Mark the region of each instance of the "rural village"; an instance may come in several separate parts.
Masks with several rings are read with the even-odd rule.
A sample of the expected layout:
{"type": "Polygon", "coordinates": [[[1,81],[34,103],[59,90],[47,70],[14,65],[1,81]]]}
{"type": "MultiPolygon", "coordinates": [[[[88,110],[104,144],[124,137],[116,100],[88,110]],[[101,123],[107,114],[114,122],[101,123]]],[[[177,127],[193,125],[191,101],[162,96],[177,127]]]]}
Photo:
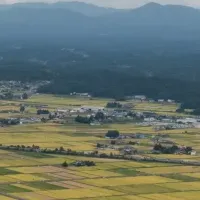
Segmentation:
{"type": "Polygon", "coordinates": [[[200,119],[198,115],[194,115],[192,110],[180,110],[180,103],[167,99],[151,99],[143,95],[133,95],[120,100],[93,97],[91,94],[74,92],[67,95],[38,94],[37,88],[42,85],[51,84],[47,81],[30,83],[11,81],[0,82],[0,170],[0,199],[7,200],[86,200],[114,200],[118,199],[129,200],[155,200],[166,197],[176,198],[176,200],[183,200],[179,196],[186,191],[198,193],[200,178],[200,128],[200,119]]]}
{"type": "Polygon", "coordinates": [[[48,123],[60,124],[64,126],[73,124],[78,126],[81,125],[102,128],[111,124],[133,124],[137,127],[144,127],[152,129],[156,134],[153,134],[140,131],[132,133],[120,132],[116,129],[106,131],[104,136],[100,135],[97,137],[104,137],[106,140],[101,143],[96,143],[94,151],[114,150],[120,155],[167,154],[185,154],[196,155],[196,150],[183,144],[177,144],[169,134],[162,132],[173,130],[171,131],[179,130],[186,134],[187,134],[187,129],[200,128],[200,117],[190,114],[180,115],[175,109],[175,113],[159,113],[150,108],[149,110],[139,110],[136,105],[139,104],[155,105],[163,107],[168,106],[176,106],[178,105],[174,100],[168,99],[167,100],[161,99],[154,100],[149,98],[144,95],[137,95],[129,96],[123,101],[108,100],[105,104],[105,106],[89,105],[89,104],[97,99],[88,93],[79,93],[73,92],[63,98],[80,99],[80,104],[69,104],[66,106],[60,106],[52,108],[50,105],[31,102],[31,103],[26,101],[41,95],[37,92],[37,88],[42,85],[48,84],[50,82],[46,81],[31,83],[24,83],[12,81],[5,82],[0,82],[0,85],[3,85],[0,96],[5,101],[10,101],[2,104],[4,109],[3,108],[0,112],[8,117],[0,119],[0,124],[2,128],[18,125],[48,123]],[[137,149],[138,146],[145,141],[148,143],[147,148],[137,149]],[[81,99],[90,103],[87,105],[81,104],[81,99]],[[10,106],[11,106],[11,109],[5,109],[10,106]]]}

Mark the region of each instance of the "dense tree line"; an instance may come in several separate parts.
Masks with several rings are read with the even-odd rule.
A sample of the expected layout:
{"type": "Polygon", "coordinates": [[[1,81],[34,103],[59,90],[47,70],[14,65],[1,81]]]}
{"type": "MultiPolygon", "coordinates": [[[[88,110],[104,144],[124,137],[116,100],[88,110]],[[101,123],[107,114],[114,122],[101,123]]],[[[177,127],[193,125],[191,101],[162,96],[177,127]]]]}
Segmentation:
{"type": "MultiPolygon", "coordinates": [[[[199,98],[200,94],[200,70],[199,65],[200,61],[200,57],[197,51],[200,45],[200,41],[189,42],[183,41],[180,43],[177,41],[169,42],[157,40],[147,40],[131,41],[123,38],[123,42],[118,38],[91,38],[86,40],[57,39],[53,42],[42,40],[27,42],[21,46],[24,47],[17,50],[11,47],[17,41],[7,41],[0,45],[0,72],[0,80],[18,80],[22,81],[51,80],[52,84],[39,88],[38,92],[58,94],[68,94],[72,92],[87,92],[97,97],[111,97],[117,99],[124,99],[125,96],[143,94],[154,99],[172,99],[183,103],[183,109],[190,108],[195,109],[200,108],[200,102],[199,98]],[[64,46],[76,49],[75,53],[66,50],[60,51],[64,46]],[[83,57],[79,52],[85,52],[89,55],[88,59],[83,57]],[[10,50],[8,47],[10,42],[10,50]],[[36,60],[29,58],[37,58],[36,60]]],[[[6,98],[11,99],[13,94],[7,94],[6,98]]]]}
{"type": "MultiPolygon", "coordinates": [[[[169,78],[137,76],[134,74],[129,73],[125,70],[111,69],[94,69],[86,68],[82,69],[78,68],[74,69],[69,68],[63,69],[59,68],[55,69],[42,69],[34,68],[34,73],[29,67],[25,70],[16,71],[17,67],[13,70],[9,68],[5,70],[0,67],[1,72],[0,76],[0,80],[20,80],[24,81],[39,80],[43,80],[45,79],[52,80],[51,84],[39,88],[38,92],[43,93],[64,94],[68,94],[75,91],[78,92],[87,92],[91,94],[96,97],[109,97],[117,99],[124,99],[125,96],[141,94],[147,95],[149,98],[158,99],[173,99],[179,102],[183,102],[183,109],[191,108],[193,109],[200,108],[200,101],[198,97],[200,96],[200,89],[199,82],[188,81],[169,78]],[[184,90],[180,90],[180,88],[184,88],[184,90]]],[[[7,98],[12,98],[11,94],[7,94],[7,98]]],[[[109,107],[116,106],[114,105],[108,105],[109,107]]]]}
{"type": "Polygon", "coordinates": [[[38,109],[40,110],[37,110],[37,115],[48,114],[50,114],[49,110],[42,109],[38,109]]]}
{"type": "Polygon", "coordinates": [[[90,124],[93,120],[93,118],[92,117],[88,117],[80,116],[78,115],[75,119],[76,122],[86,124],[90,124]]]}
{"type": "Polygon", "coordinates": [[[108,108],[122,108],[122,104],[121,104],[117,102],[108,102],[106,106],[108,108]]]}
{"type": "Polygon", "coordinates": [[[75,117],[75,121],[79,123],[88,124],[89,124],[95,121],[95,120],[98,121],[102,121],[106,118],[104,114],[104,113],[99,111],[99,112],[96,113],[95,116],[89,116],[91,117],[83,116],[77,115],[79,116],[75,117]]]}
{"type": "Polygon", "coordinates": [[[19,119],[0,119],[0,125],[17,125],[21,122],[20,121],[19,119]]]}
{"type": "Polygon", "coordinates": [[[196,107],[200,106],[200,101],[197,99],[200,95],[200,90],[199,86],[196,82],[184,81],[172,79],[168,79],[152,77],[137,77],[131,74],[124,72],[123,73],[113,69],[99,69],[91,70],[83,69],[85,70],[63,72],[61,76],[61,73],[58,79],[57,77],[52,84],[39,88],[39,92],[49,93],[68,94],[75,91],[80,92],[90,92],[93,96],[102,97],[123,98],[126,96],[137,94],[146,94],[149,98],[158,99],[173,99],[179,102],[184,102],[186,108],[192,107],[196,108],[196,107]],[[180,88],[184,88],[184,90],[180,90],[180,88]]]}
{"type": "Polygon", "coordinates": [[[168,146],[164,146],[161,144],[155,144],[153,149],[156,151],[157,151],[164,154],[173,154],[181,152],[181,153],[188,154],[193,150],[192,147],[185,147],[181,149],[181,148],[176,145],[168,146]]]}

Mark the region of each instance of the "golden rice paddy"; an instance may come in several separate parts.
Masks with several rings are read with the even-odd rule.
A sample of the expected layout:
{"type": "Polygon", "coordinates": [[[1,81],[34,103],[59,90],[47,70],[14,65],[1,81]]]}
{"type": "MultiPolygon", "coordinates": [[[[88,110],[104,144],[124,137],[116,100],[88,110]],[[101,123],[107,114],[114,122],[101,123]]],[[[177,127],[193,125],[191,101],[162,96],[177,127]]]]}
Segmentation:
{"type": "MultiPolygon", "coordinates": [[[[200,200],[200,167],[175,165],[176,164],[144,162],[128,161],[109,159],[74,156],[54,155],[39,154],[24,152],[15,152],[4,150],[0,150],[0,200],[17,200],[21,199],[26,200],[161,200],[200,200]],[[70,166],[64,169],[61,165],[64,161],[71,163],[77,160],[93,160],[97,165],[93,167],[76,167],[70,166]]],[[[63,125],[56,124],[50,122],[46,123],[28,124],[18,126],[0,127],[0,144],[7,145],[23,145],[28,146],[37,145],[43,148],[55,149],[61,147],[68,148],[78,151],[91,151],[96,150],[96,142],[107,142],[104,136],[107,131],[112,129],[116,129],[123,133],[137,133],[158,134],[151,126],[143,126],[132,123],[110,124],[94,127],[89,125],[75,124],[71,123],[63,125]]],[[[32,106],[27,108],[29,114],[33,115],[37,110],[32,105],[48,104],[48,110],[54,110],[57,108],[70,108],[73,106],[79,107],[82,105],[105,106],[110,99],[95,99],[91,100],[83,98],[62,97],[58,97],[50,95],[38,95],[22,102],[17,100],[16,105],[6,105],[14,102],[3,101],[0,106],[0,110],[19,110],[19,103],[25,103],[32,106]]],[[[174,141],[178,143],[193,146],[200,151],[200,129],[187,129],[187,135],[183,129],[163,131],[173,137],[174,141]]],[[[163,114],[176,115],[175,111],[178,105],[164,105],[155,103],[131,102],[135,105],[134,109],[140,111],[151,111],[163,114]]],[[[171,159],[183,159],[200,160],[199,156],[192,157],[188,155],[154,155],[159,157],[163,157],[171,159]]],[[[144,151],[153,147],[148,144],[149,139],[145,139],[140,142],[137,148],[144,151]]],[[[102,149],[99,153],[118,153],[118,150],[102,149]]],[[[7,117],[12,116],[8,113],[1,116],[7,117]]]]}

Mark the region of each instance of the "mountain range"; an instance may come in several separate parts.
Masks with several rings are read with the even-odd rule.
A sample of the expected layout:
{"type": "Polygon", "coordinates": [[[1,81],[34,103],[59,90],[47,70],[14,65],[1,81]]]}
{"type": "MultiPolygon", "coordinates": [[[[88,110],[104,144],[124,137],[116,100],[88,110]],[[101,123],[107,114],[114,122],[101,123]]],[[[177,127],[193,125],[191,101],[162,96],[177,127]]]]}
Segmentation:
{"type": "Polygon", "coordinates": [[[61,37],[86,37],[90,36],[97,37],[121,37],[136,38],[141,37],[172,39],[200,39],[200,28],[199,24],[200,18],[200,10],[190,7],[175,5],[168,5],[164,6],[156,3],[149,3],[139,8],[128,10],[121,10],[109,8],[105,8],[78,2],[59,2],[54,4],[36,3],[22,3],[10,5],[0,5],[0,26],[1,28],[0,37],[18,37],[25,38],[48,37],[52,38],[61,37]]]}

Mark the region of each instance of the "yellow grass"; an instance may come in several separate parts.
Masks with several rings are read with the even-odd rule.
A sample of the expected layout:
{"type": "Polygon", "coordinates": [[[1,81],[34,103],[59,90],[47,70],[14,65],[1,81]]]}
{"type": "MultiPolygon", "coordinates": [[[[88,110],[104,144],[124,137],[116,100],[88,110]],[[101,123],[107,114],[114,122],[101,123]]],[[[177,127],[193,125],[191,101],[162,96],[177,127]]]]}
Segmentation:
{"type": "Polygon", "coordinates": [[[200,182],[180,182],[178,183],[170,183],[160,184],[160,186],[172,189],[175,189],[179,191],[189,191],[196,190],[200,190],[200,182]]]}
{"type": "Polygon", "coordinates": [[[150,200],[185,200],[183,198],[173,197],[168,195],[162,194],[144,194],[146,195],[141,195],[139,196],[145,197],[150,200]]]}
{"type": "Polygon", "coordinates": [[[89,198],[88,200],[150,200],[148,199],[143,197],[137,196],[113,196],[111,197],[102,197],[98,198],[100,197],[96,198],[90,198],[92,199],[89,198]]]}
{"type": "Polygon", "coordinates": [[[113,167],[111,168],[127,168],[132,167],[136,168],[141,167],[150,167],[160,165],[157,163],[147,163],[149,162],[145,163],[132,161],[123,161],[119,162],[111,163],[109,164],[113,167]]]}
{"type": "Polygon", "coordinates": [[[22,173],[26,174],[37,173],[47,173],[56,172],[63,171],[63,169],[61,168],[50,166],[40,166],[38,167],[25,167],[9,168],[8,169],[22,173]]]}
{"type": "Polygon", "coordinates": [[[53,158],[40,158],[39,161],[41,164],[46,164],[44,165],[48,164],[52,164],[52,165],[56,164],[60,164],[64,162],[64,161],[68,162],[72,162],[74,160],[67,158],[69,157],[57,157],[53,158]]]}
{"type": "Polygon", "coordinates": [[[174,166],[170,167],[162,167],[146,168],[142,168],[138,169],[138,171],[147,173],[152,174],[162,174],[177,173],[195,172],[200,172],[200,167],[192,166],[174,166]]]}
{"type": "Polygon", "coordinates": [[[171,193],[167,194],[169,193],[165,194],[173,197],[181,198],[179,199],[183,200],[199,200],[200,198],[200,191],[193,191],[191,192],[183,192],[171,193]]]}
{"type": "MultiPolygon", "coordinates": [[[[25,153],[23,154],[0,150],[0,167],[5,167],[9,170],[15,171],[22,174],[0,175],[0,184],[6,185],[8,184],[33,191],[31,192],[11,193],[15,199],[38,200],[122,200],[200,200],[200,182],[182,182],[178,180],[155,175],[173,173],[178,173],[196,178],[200,178],[200,167],[184,166],[177,166],[166,163],[161,163],[139,162],[97,158],[92,158],[75,156],[53,155],[53,157],[46,157],[38,158],[25,153]],[[28,186],[27,182],[33,181],[47,181],[52,184],[66,188],[59,190],[42,190],[28,186]],[[95,162],[97,166],[91,167],[81,167],[79,168],[71,166],[62,169],[61,164],[65,161],[71,163],[76,160],[90,160],[95,162]],[[149,174],[149,176],[141,176],[131,177],[115,172],[110,169],[128,168],[149,174]],[[148,185],[145,190],[145,184],[155,184],[168,190],[175,189],[183,192],[146,194],[147,192],[151,192],[148,185]],[[132,195],[134,186],[136,191],[137,184],[142,191],[141,194],[145,191],[145,195],[132,195]],[[113,186],[113,190],[105,189],[113,186]],[[123,192],[115,191],[114,189],[119,190],[123,192]]],[[[66,149],[68,148],[79,151],[88,150],[88,151],[95,150],[97,142],[106,142],[105,138],[95,137],[98,135],[104,136],[108,130],[116,129],[121,133],[137,133],[139,132],[153,134],[157,134],[152,126],[144,127],[133,123],[121,124],[108,124],[100,126],[91,126],[83,124],[77,124],[69,123],[65,125],[60,125],[49,122],[47,123],[27,124],[23,125],[6,127],[1,127],[0,132],[2,144],[11,145],[9,144],[31,146],[34,144],[44,148],[49,148],[54,149],[62,146],[66,149]],[[79,133],[88,133],[86,137],[79,133]]],[[[5,101],[5,106],[0,105],[0,110],[15,109],[19,109],[19,104],[24,102],[30,104],[48,104],[48,109],[53,111],[57,108],[71,108],[73,104],[79,107],[84,105],[101,106],[105,106],[110,99],[97,99],[91,100],[83,98],[67,97],[58,97],[51,95],[38,95],[24,101],[15,102],[16,106],[9,105],[10,102],[5,101]]],[[[188,134],[184,133],[186,130],[170,130],[161,132],[170,134],[174,141],[180,144],[194,147],[198,153],[200,141],[200,129],[191,128],[187,130],[188,134]]],[[[178,105],[164,105],[156,103],[145,103],[129,101],[135,105],[134,109],[144,111],[150,111],[162,114],[177,115],[175,111],[178,105]]],[[[200,159],[198,156],[193,157],[186,155],[154,155],[158,157],[185,159],[195,160],[200,159]]],[[[153,148],[145,145],[151,143],[148,139],[143,139],[137,149],[142,150],[149,150],[153,148]]],[[[35,106],[27,108],[29,114],[23,114],[24,116],[33,115],[37,112],[35,106]]],[[[99,153],[118,153],[118,151],[110,150],[100,150],[99,153]]],[[[0,200],[12,200],[12,198],[6,197],[1,194],[0,200]]],[[[6,117],[12,116],[9,114],[1,114],[6,117]]]]}
{"type": "Polygon", "coordinates": [[[94,170],[96,171],[92,170],[93,171],[81,171],[86,174],[90,174],[94,175],[98,177],[113,177],[122,176],[122,175],[117,173],[111,172],[104,170],[94,170]]]}
{"type": "MultiPolygon", "coordinates": [[[[136,196],[125,196],[125,199],[130,200],[149,200],[145,198],[144,197],[136,196]]],[[[114,199],[113,198],[113,200],[114,200],[114,199]]]]}
{"type": "Polygon", "coordinates": [[[195,158],[198,156],[192,156],[191,158],[191,155],[183,155],[169,154],[164,154],[166,155],[160,154],[162,155],[157,155],[152,157],[158,157],[162,158],[165,157],[163,158],[176,159],[188,159],[195,158]]]}
{"type": "Polygon", "coordinates": [[[48,182],[53,185],[60,186],[67,189],[74,189],[78,188],[78,187],[66,184],[63,182],[59,182],[61,181],[57,182],[48,182]]]}
{"type": "MultiPolygon", "coordinates": [[[[82,179],[85,177],[83,176],[78,175],[80,174],[75,174],[64,172],[59,172],[61,173],[57,173],[51,174],[55,177],[56,177],[67,180],[71,180],[82,179]]],[[[96,178],[93,176],[89,177],[92,178],[96,178]]]]}
{"type": "Polygon", "coordinates": [[[39,191],[39,189],[35,188],[22,184],[11,184],[17,187],[24,188],[22,189],[27,189],[33,191],[39,191]]]}
{"type": "Polygon", "coordinates": [[[200,173],[185,173],[182,175],[184,175],[196,178],[200,178],[200,173]]]}
{"type": "Polygon", "coordinates": [[[141,102],[137,102],[133,105],[135,105],[134,109],[141,111],[149,111],[162,114],[173,115],[179,115],[176,113],[176,109],[177,109],[179,105],[177,104],[165,104],[157,103],[141,102]]]}
{"type": "Polygon", "coordinates": [[[82,177],[87,178],[94,178],[99,177],[97,175],[89,174],[90,173],[85,173],[82,171],[75,171],[69,170],[67,171],[70,175],[71,174],[82,177]]]}
{"type": "Polygon", "coordinates": [[[96,188],[93,186],[87,185],[85,184],[76,182],[72,180],[73,181],[64,181],[60,182],[63,183],[67,185],[76,187],[77,188],[96,188]]]}
{"type": "Polygon", "coordinates": [[[4,163],[0,163],[0,167],[5,167],[10,166],[8,164],[4,163]]]}
{"type": "Polygon", "coordinates": [[[0,150],[0,155],[3,154],[9,154],[11,152],[4,150],[0,150]]]}
{"type": "Polygon", "coordinates": [[[13,178],[6,176],[0,176],[0,181],[1,185],[3,183],[12,183],[17,182],[17,180],[13,178]]]}
{"type": "Polygon", "coordinates": [[[49,197],[47,196],[49,195],[45,195],[39,194],[35,192],[26,192],[22,193],[12,193],[12,195],[18,198],[22,198],[28,200],[53,200],[53,198],[49,197]]]}
{"type": "Polygon", "coordinates": [[[0,194],[0,199],[3,200],[16,200],[13,198],[9,197],[1,195],[0,194]]]}
{"type": "Polygon", "coordinates": [[[93,100],[87,99],[89,98],[71,97],[65,96],[61,97],[50,95],[36,95],[30,98],[31,99],[26,100],[26,102],[31,103],[36,103],[48,105],[68,106],[81,105],[88,105],[93,106],[91,105],[98,106],[106,106],[107,102],[111,100],[110,99],[106,99],[100,98],[97,99],[93,98],[93,100]]]}
{"type": "Polygon", "coordinates": [[[91,185],[100,186],[112,186],[133,185],[138,184],[136,185],[143,184],[151,184],[173,182],[179,182],[176,180],[162,177],[154,176],[139,176],[137,177],[127,177],[113,178],[109,178],[91,179],[79,180],[79,182],[80,182],[91,185]]]}
{"type": "Polygon", "coordinates": [[[28,174],[18,174],[14,175],[8,175],[4,176],[6,177],[22,181],[28,182],[31,181],[29,182],[34,181],[42,181],[47,180],[47,179],[32,175],[28,174]]]}
{"type": "Polygon", "coordinates": [[[80,188],[82,189],[72,189],[60,190],[42,191],[37,192],[40,194],[47,195],[53,198],[58,199],[66,199],[84,198],[88,198],[106,196],[121,195],[122,193],[117,192],[101,188],[90,189],[84,188],[80,188]]]}
{"type": "Polygon", "coordinates": [[[27,165],[32,166],[42,164],[42,163],[32,160],[23,159],[15,158],[14,160],[14,158],[9,160],[3,159],[1,159],[0,167],[4,167],[17,166],[29,166],[27,165]]]}

